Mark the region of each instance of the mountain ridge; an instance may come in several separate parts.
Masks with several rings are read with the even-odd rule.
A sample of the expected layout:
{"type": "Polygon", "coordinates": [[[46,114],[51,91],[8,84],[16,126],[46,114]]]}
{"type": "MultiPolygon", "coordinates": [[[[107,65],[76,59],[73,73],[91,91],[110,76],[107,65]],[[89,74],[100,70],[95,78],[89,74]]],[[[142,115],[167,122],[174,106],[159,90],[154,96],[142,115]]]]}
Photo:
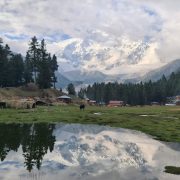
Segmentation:
{"type": "Polygon", "coordinates": [[[143,81],[148,81],[150,80],[155,81],[159,80],[164,74],[166,77],[171,76],[169,75],[173,72],[177,73],[176,72],[180,71],[180,59],[177,59],[173,61],[160,68],[158,68],[154,70],[149,72],[143,77],[143,81]]]}
{"type": "Polygon", "coordinates": [[[140,76],[137,74],[122,74],[108,75],[98,71],[88,71],[88,72],[77,70],[66,72],[62,72],[62,74],[58,72],[60,78],[58,78],[59,81],[58,86],[62,87],[63,88],[69,84],[69,83],[73,83],[74,85],[91,84],[95,83],[95,82],[99,83],[103,82],[107,83],[108,82],[114,82],[116,81],[120,83],[137,83],[141,81],[144,82],[146,82],[150,80],[152,81],[156,81],[159,80],[164,74],[167,78],[172,72],[175,72],[180,71],[180,59],[178,59],[171,62],[160,68],[155,69],[142,76],[140,76]],[[61,80],[65,80],[65,82],[63,81],[61,80]]]}

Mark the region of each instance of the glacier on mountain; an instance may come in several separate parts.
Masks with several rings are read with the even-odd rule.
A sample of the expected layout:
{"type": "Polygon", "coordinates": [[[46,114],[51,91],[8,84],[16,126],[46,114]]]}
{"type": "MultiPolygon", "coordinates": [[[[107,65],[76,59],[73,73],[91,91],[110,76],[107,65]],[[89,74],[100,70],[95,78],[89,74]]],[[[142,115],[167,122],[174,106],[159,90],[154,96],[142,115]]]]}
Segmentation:
{"type": "Polygon", "coordinates": [[[140,40],[136,41],[132,40],[125,36],[119,37],[120,38],[110,36],[101,32],[97,31],[97,32],[92,33],[93,35],[84,39],[76,38],[72,38],[59,42],[59,51],[56,53],[60,64],[62,63],[61,68],[65,67],[64,70],[66,71],[77,70],[86,71],[84,72],[91,71],[99,71],[106,74],[114,74],[137,73],[141,74],[153,69],[155,67],[160,67],[162,64],[156,52],[157,47],[158,49],[158,44],[153,42],[148,42],[140,40]]]}

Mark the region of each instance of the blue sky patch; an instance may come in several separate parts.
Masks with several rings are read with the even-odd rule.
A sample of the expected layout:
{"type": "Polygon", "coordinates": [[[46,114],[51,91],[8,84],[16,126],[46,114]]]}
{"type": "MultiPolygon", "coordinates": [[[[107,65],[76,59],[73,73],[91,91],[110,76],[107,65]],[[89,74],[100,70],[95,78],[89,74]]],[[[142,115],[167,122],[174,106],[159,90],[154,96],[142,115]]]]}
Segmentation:
{"type": "Polygon", "coordinates": [[[7,34],[5,34],[3,35],[9,39],[14,40],[24,40],[29,39],[29,36],[23,34],[19,35],[7,34]]]}
{"type": "Polygon", "coordinates": [[[142,7],[142,8],[144,11],[146,13],[150,16],[157,16],[157,15],[156,11],[153,10],[145,6],[142,7]]]}
{"type": "Polygon", "coordinates": [[[62,34],[61,39],[64,40],[72,38],[70,37],[72,36],[70,36],[67,34],[62,34]]]}
{"type": "Polygon", "coordinates": [[[59,33],[55,33],[51,35],[45,35],[48,37],[48,41],[53,42],[57,42],[69,39],[71,38],[71,36],[67,34],[61,33],[63,34],[59,33]]]}

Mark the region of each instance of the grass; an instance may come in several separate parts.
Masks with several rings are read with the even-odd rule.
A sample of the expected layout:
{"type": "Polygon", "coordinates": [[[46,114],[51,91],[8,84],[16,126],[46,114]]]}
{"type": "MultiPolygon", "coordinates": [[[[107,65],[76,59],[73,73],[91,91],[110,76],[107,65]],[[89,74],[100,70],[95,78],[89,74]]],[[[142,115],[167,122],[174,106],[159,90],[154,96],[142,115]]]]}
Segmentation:
{"type": "Polygon", "coordinates": [[[180,142],[180,107],[171,107],[159,106],[155,107],[151,106],[139,107],[125,107],[119,108],[97,107],[87,107],[84,111],[80,111],[78,106],[53,106],[51,107],[39,107],[36,109],[23,110],[9,109],[4,109],[0,110],[0,123],[38,123],[42,122],[53,123],[61,122],[66,123],[96,124],[101,125],[110,125],[108,126],[127,128],[141,131],[151,135],[156,139],[164,141],[180,142]],[[98,112],[102,113],[100,115],[94,114],[98,112]]]}
{"type": "Polygon", "coordinates": [[[42,97],[46,96],[51,97],[56,97],[60,95],[62,94],[57,90],[53,89],[47,89],[41,90],[43,89],[39,89],[36,87],[35,89],[31,89],[30,91],[29,87],[11,87],[9,88],[0,88],[0,100],[14,99],[14,98],[16,99],[18,97],[42,97]]]}
{"type": "Polygon", "coordinates": [[[168,173],[173,174],[180,175],[180,167],[170,166],[166,166],[165,168],[165,172],[168,173]]]}

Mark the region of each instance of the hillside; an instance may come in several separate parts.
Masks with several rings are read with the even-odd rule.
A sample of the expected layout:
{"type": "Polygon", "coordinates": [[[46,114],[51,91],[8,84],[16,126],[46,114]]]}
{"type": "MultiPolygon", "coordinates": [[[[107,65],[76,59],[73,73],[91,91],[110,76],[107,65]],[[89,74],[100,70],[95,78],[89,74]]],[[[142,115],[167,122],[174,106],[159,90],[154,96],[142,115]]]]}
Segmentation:
{"type": "Polygon", "coordinates": [[[26,87],[22,87],[14,88],[16,87],[12,87],[10,88],[0,88],[0,100],[9,99],[21,98],[36,97],[40,97],[44,98],[45,97],[49,97],[54,98],[62,94],[60,91],[53,89],[42,89],[26,87]]]}
{"type": "Polygon", "coordinates": [[[123,83],[137,83],[141,81],[143,82],[147,82],[151,80],[152,81],[154,82],[162,78],[163,74],[164,75],[168,78],[172,72],[176,73],[180,71],[180,59],[176,59],[178,60],[175,60],[165,65],[160,68],[155,69],[147,73],[143,76],[137,77],[138,76],[134,76],[134,78],[128,78],[124,79],[123,83]]]}
{"type": "Polygon", "coordinates": [[[143,82],[148,81],[150,80],[155,81],[159,80],[164,74],[166,77],[171,76],[169,75],[173,72],[177,73],[176,72],[180,71],[180,59],[176,59],[178,60],[175,60],[162,67],[149,72],[149,73],[146,74],[142,79],[143,82]]]}

